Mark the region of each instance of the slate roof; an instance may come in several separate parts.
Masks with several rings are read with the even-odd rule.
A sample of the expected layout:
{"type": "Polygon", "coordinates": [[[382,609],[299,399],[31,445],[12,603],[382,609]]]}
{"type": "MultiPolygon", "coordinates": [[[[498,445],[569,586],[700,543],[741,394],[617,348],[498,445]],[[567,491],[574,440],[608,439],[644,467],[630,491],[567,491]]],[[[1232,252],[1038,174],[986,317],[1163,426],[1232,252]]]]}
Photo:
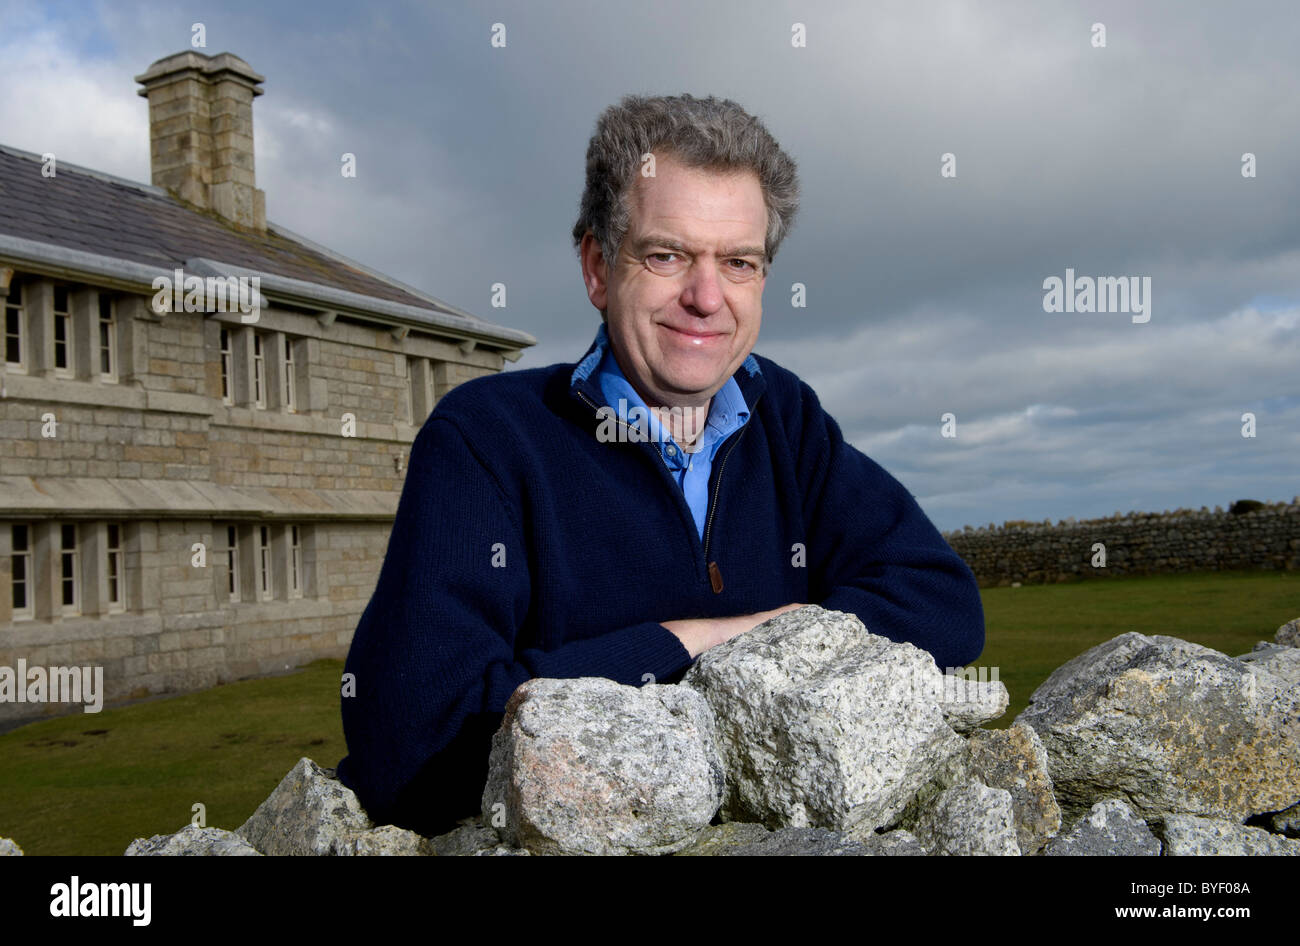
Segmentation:
{"type": "Polygon", "coordinates": [[[187,259],[202,258],[438,312],[449,312],[488,326],[480,317],[405,289],[400,284],[364,270],[341,257],[328,254],[276,230],[272,223],[265,234],[238,227],[211,212],[198,210],[159,188],[131,182],[59,162],[54,177],[42,177],[42,157],[0,145],[0,234],[169,269],[182,266],[187,259]]]}

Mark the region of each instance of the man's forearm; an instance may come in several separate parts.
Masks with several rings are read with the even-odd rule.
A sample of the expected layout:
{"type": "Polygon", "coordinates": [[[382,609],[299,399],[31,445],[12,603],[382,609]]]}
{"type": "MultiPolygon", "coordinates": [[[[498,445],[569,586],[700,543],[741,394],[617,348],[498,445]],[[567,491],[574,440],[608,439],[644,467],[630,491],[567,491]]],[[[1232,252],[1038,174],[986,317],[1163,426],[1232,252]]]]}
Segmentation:
{"type": "Polygon", "coordinates": [[[693,659],[703,652],[749,630],[781,613],[805,606],[800,603],[792,603],[771,610],[724,618],[700,619],[684,619],[662,623],[664,627],[678,637],[693,659]]]}

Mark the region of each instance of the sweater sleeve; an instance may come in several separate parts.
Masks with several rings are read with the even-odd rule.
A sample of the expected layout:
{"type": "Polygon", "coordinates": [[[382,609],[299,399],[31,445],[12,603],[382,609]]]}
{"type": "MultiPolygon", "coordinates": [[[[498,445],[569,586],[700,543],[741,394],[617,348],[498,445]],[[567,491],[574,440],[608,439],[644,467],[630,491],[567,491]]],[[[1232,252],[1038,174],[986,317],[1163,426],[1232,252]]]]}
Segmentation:
{"type": "Polygon", "coordinates": [[[519,684],[532,677],[601,676],[638,686],[647,672],[668,680],[692,662],[689,653],[677,637],[659,623],[644,622],[544,651],[520,645],[517,636],[530,606],[529,554],[518,518],[495,475],[481,462],[454,423],[435,414],[423,425],[412,447],[410,463],[377,585],[355,631],[344,671],[353,675],[354,694],[342,696],[342,718],[349,755],[339,764],[339,777],[355,791],[377,825],[388,822],[429,829],[434,818],[475,813],[486,777],[491,737],[500,724],[506,702],[519,684]]]}
{"type": "Polygon", "coordinates": [[[977,583],[972,571],[943,538],[905,487],[882,467],[844,440],[838,424],[824,411],[811,387],[801,381],[802,424],[798,462],[800,481],[805,484],[805,520],[809,527],[808,558],[810,592],[822,607],[856,614],[870,631],[900,642],[909,642],[930,652],[941,669],[964,666],[976,660],[984,648],[984,616],[977,583]]]}

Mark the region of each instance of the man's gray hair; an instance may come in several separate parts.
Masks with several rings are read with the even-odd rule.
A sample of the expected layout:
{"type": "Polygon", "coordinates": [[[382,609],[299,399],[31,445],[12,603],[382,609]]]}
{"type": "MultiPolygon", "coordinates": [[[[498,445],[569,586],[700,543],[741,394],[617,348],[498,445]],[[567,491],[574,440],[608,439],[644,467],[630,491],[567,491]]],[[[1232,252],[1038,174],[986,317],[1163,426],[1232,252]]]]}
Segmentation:
{"type": "Polygon", "coordinates": [[[765,273],[793,222],[798,207],[799,189],[796,164],[783,150],[761,122],[732,100],[683,96],[625,96],[618,105],[609,107],[600,115],[587,150],[585,191],[572,233],[575,247],[580,248],[583,236],[589,229],[603,251],[606,262],[612,266],[629,227],[628,197],[646,154],[654,154],[656,161],[670,155],[689,167],[723,171],[752,170],[757,174],[767,209],[768,223],[765,241],[765,273]]]}

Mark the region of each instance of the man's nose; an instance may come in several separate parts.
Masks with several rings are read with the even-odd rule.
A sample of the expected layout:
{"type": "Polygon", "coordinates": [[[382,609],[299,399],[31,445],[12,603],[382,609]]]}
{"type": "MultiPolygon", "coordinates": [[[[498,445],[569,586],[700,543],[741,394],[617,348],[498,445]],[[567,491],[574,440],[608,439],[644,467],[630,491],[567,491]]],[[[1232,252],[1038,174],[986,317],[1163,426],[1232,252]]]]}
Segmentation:
{"type": "Polygon", "coordinates": [[[714,263],[699,260],[689,268],[686,279],[686,285],[683,293],[682,304],[696,309],[705,314],[711,314],[723,306],[722,278],[714,263]]]}

